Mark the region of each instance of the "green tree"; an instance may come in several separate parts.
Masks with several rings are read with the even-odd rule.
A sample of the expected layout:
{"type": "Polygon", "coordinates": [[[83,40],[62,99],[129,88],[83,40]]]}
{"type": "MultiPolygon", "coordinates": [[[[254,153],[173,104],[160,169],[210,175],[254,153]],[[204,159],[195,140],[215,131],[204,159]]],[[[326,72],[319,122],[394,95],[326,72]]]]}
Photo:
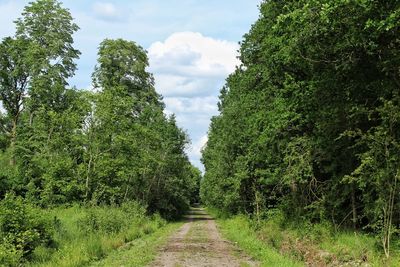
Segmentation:
{"type": "Polygon", "coordinates": [[[15,143],[16,150],[12,154],[12,160],[17,159],[20,181],[19,183],[25,187],[17,189],[25,192],[34,199],[43,198],[43,203],[51,203],[43,197],[66,187],[60,184],[56,188],[50,185],[62,181],[66,182],[63,175],[72,176],[71,172],[77,170],[68,163],[74,156],[65,148],[73,145],[67,141],[73,138],[84,116],[85,104],[77,108],[74,102],[79,98],[73,90],[67,88],[67,79],[73,75],[76,68],[74,61],[80,55],[79,51],[73,48],[73,34],[79,28],[72,21],[72,17],[67,9],[63,8],[59,2],[51,0],[38,0],[25,7],[21,17],[16,22],[16,32],[15,39],[6,39],[5,43],[8,65],[4,64],[4,80],[12,81],[11,86],[3,87],[4,94],[13,97],[12,107],[6,109],[12,123],[11,146],[12,151],[15,143]],[[56,162],[57,157],[62,163],[56,162]],[[11,67],[14,72],[9,72],[11,67]],[[54,168],[59,170],[54,172],[54,168]]]}
{"type": "Polygon", "coordinates": [[[383,247],[388,251],[390,235],[400,223],[394,214],[398,214],[398,196],[396,155],[397,143],[397,118],[400,60],[397,51],[399,47],[399,1],[316,1],[264,1],[260,7],[260,17],[245,36],[240,49],[242,65],[227,79],[225,87],[221,91],[219,107],[220,114],[212,119],[207,146],[202,154],[206,172],[202,184],[202,197],[207,204],[231,212],[246,212],[261,216],[266,208],[280,208],[289,216],[296,219],[316,221],[329,220],[337,226],[372,229],[383,233],[383,247]]]}
{"type": "Polygon", "coordinates": [[[148,65],[147,53],[139,46],[133,42],[120,39],[114,40],[105,39],[100,45],[98,62],[93,75],[93,83],[99,91],[94,100],[94,113],[89,117],[87,130],[88,146],[86,157],[87,168],[86,183],[86,198],[95,202],[118,203],[134,199],[146,204],[150,212],[159,212],[165,216],[171,217],[178,216],[190,205],[191,190],[196,190],[186,181],[191,179],[190,172],[190,164],[184,151],[186,145],[188,141],[185,133],[177,127],[174,117],[167,118],[163,113],[164,105],[155,89],[152,75],[145,70],[148,65]]]}
{"type": "Polygon", "coordinates": [[[28,42],[24,39],[14,39],[9,37],[4,39],[0,46],[0,100],[7,113],[7,117],[0,124],[2,128],[2,132],[8,136],[12,155],[10,161],[11,166],[15,164],[14,149],[17,136],[17,125],[18,127],[20,117],[24,107],[23,105],[24,99],[27,95],[28,87],[30,76],[30,68],[25,56],[28,48],[28,42]]]}

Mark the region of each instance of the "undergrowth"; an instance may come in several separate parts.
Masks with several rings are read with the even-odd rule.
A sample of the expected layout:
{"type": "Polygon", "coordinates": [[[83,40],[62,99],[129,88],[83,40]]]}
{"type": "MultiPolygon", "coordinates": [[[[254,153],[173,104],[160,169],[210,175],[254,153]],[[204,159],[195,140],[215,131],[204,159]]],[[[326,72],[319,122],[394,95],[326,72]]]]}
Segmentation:
{"type": "MultiPolygon", "coordinates": [[[[238,216],[229,218],[226,214],[218,214],[224,217],[218,217],[217,223],[224,237],[232,241],[242,249],[250,256],[254,258],[262,264],[262,266],[274,266],[289,267],[302,266],[301,263],[284,256],[272,247],[268,245],[259,238],[256,231],[252,227],[249,219],[244,216],[238,216]]],[[[216,212],[212,210],[210,213],[216,216],[216,212]]]]}
{"type": "MultiPolygon", "coordinates": [[[[26,257],[18,251],[18,248],[7,251],[16,255],[22,255],[19,258],[8,255],[8,262],[3,262],[2,266],[57,266],[61,267],[66,266],[84,266],[104,258],[114,251],[128,245],[133,241],[148,236],[164,226],[168,223],[158,215],[146,216],[144,207],[134,202],[130,202],[119,207],[115,206],[93,207],[85,207],[78,205],[70,207],[60,207],[46,210],[42,209],[34,209],[36,214],[33,218],[46,218],[46,222],[49,226],[51,236],[47,235],[42,235],[52,241],[52,246],[48,245],[47,239],[40,240],[34,243],[26,257]]],[[[5,255],[0,254],[0,258],[5,255]]],[[[29,223],[31,226],[36,224],[29,223]]]]}
{"type": "MultiPolygon", "coordinates": [[[[321,223],[315,224],[305,221],[301,222],[288,220],[279,212],[271,212],[267,219],[259,220],[251,219],[247,216],[243,215],[239,215],[231,217],[219,217],[218,224],[225,236],[236,243],[249,254],[262,262],[263,266],[297,266],[301,265],[316,266],[400,266],[399,240],[394,240],[390,258],[386,259],[380,245],[380,241],[374,235],[365,233],[341,230],[337,231],[328,223],[321,223]]],[[[218,214],[212,211],[214,215],[218,214]]]]}

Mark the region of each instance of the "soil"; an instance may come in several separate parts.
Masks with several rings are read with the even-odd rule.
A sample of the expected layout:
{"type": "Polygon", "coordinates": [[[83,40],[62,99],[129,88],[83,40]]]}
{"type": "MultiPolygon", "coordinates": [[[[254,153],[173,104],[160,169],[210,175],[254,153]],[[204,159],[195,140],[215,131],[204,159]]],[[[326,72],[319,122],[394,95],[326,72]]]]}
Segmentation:
{"type": "Polygon", "coordinates": [[[193,208],[186,217],[187,222],[175,233],[169,239],[166,245],[160,249],[159,255],[154,262],[149,265],[151,267],[161,266],[170,267],[196,267],[215,266],[222,267],[227,266],[232,267],[239,266],[261,266],[257,262],[247,256],[230,242],[222,238],[218,230],[214,219],[210,216],[201,208],[193,208]]]}

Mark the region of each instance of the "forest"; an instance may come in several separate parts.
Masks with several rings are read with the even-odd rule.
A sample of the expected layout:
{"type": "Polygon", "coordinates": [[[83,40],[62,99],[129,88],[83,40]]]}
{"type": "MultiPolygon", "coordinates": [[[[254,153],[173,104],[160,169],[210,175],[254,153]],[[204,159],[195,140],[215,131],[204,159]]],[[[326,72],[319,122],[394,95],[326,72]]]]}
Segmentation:
{"type": "Polygon", "coordinates": [[[324,0],[306,1],[285,1],[271,0],[261,3],[259,18],[244,37],[240,45],[240,59],[242,63],[228,78],[220,93],[219,115],[212,118],[207,146],[203,150],[203,162],[205,166],[205,174],[201,187],[201,197],[207,205],[229,214],[246,214],[259,221],[280,217],[282,221],[297,223],[327,224],[336,231],[345,230],[367,233],[377,238],[376,246],[389,258],[392,253],[398,251],[400,222],[400,90],[400,1],[328,1],[324,0]]]}
{"type": "MultiPolygon", "coordinates": [[[[144,214],[141,207],[145,208],[146,214],[158,214],[167,219],[179,217],[197,198],[201,174],[189,161],[184,148],[190,143],[187,134],[177,126],[175,117],[164,115],[164,104],[160,95],[155,91],[153,75],[147,72],[148,60],[145,50],[134,42],[120,39],[106,39],[99,45],[97,64],[92,75],[94,90],[89,91],[72,87],[68,84],[68,79],[73,76],[80,53],[74,46],[73,34],[80,28],[73,21],[70,11],[54,0],[38,0],[26,6],[21,16],[15,23],[15,35],[3,39],[0,45],[0,99],[2,106],[0,117],[0,197],[1,201],[0,208],[0,265],[13,265],[31,258],[35,248],[40,246],[49,247],[54,246],[53,234],[55,225],[43,215],[36,215],[42,210],[79,204],[95,210],[105,206],[114,208],[132,206],[138,209],[132,213],[144,214]]],[[[95,223],[96,215],[89,212],[82,220],[95,223]]],[[[114,227],[116,222],[111,221],[107,226],[114,227]]],[[[106,229],[113,233],[122,229],[106,229]]],[[[94,225],[94,229],[102,227],[94,225]]]]}
{"type": "Polygon", "coordinates": [[[68,83],[76,73],[80,51],[74,47],[74,34],[80,29],[69,10],[56,0],[36,0],[28,4],[15,22],[15,34],[0,41],[0,266],[88,266],[131,247],[128,266],[143,266],[155,257],[153,253],[165,238],[184,223],[180,220],[193,204],[200,202],[215,219],[222,234],[265,266],[399,266],[400,262],[400,0],[263,0],[259,7],[259,16],[240,42],[239,57],[241,63],[227,79],[220,92],[217,115],[212,117],[208,133],[208,141],[202,150],[203,173],[190,162],[187,152],[190,142],[188,134],[178,125],[175,115],[166,115],[164,99],[157,91],[153,75],[148,71],[149,61],[146,50],[133,41],[121,39],[105,39],[98,45],[97,62],[91,77],[93,90],[78,88],[68,83]]]}

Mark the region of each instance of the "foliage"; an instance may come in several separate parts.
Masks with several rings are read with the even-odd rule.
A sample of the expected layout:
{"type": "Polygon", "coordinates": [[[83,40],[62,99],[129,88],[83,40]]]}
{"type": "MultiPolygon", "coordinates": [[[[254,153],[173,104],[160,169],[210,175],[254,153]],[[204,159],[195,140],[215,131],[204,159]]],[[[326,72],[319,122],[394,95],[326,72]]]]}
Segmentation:
{"type": "Polygon", "coordinates": [[[233,216],[228,219],[219,219],[218,223],[221,228],[222,233],[231,240],[237,242],[240,247],[255,255],[253,256],[262,260],[262,255],[258,247],[281,254],[280,257],[284,256],[289,259],[296,262],[302,262],[307,266],[311,266],[317,264],[323,266],[340,266],[344,265],[357,266],[361,265],[376,266],[397,266],[400,261],[399,255],[395,249],[390,260],[388,260],[377,245],[374,236],[369,234],[345,230],[335,231],[333,225],[327,222],[312,224],[308,222],[295,222],[287,220],[280,210],[274,210],[268,213],[268,218],[259,223],[253,219],[242,215],[233,216]],[[246,242],[243,240],[252,240],[252,242],[246,242]]]}
{"type": "Polygon", "coordinates": [[[80,53],[74,46],[73,35],[79,28],[74,22],[70,12],[57,0],[35,0],[25,7],[20,18],[15,21],[16,31],[15,36],[4,38],[0,44],[0,166],[0,224],[1,228],[0,265],[16,266],[26,260],[40,264],[78,266],[103,257],[114,249],[142,236],[150,234],[165,225],[165,218],[176,218],[185,212],[191,202],[197,201],[201,172],[191,165],[185,151],[189,141],[185,132],[178,127],[174,115],[166,116],[161,96],[155,91],[153,75],[147,71],[148,61],[146,51],[134,42],[120,39],[113,40],[107,39],[99,45],[98,62],[92,75],[95,91],[79,90],[68,85],[68,81],[74,74],[80,53]],[[80,208],[63,209],[56,207],[72,205],[74,203],[89,205],[88,209],[80,208]],[[50,224],[43,213],[49,213],[54,219],[50,224]],[[54,239],[60,246],[59,251],[51,247],[54,239]],[[26,203],[42,208],[41,212],[26,203]],[[8,191],[16,195],[7,195],[8,191]]]}
{"type": "Polygon", "coordinates": [[[350,227],[379,234],[385,253],[389,257],[391,238],[398,238],[400,204],[398,179],[399,106],[398,95],[400,75],[399,70],[399,1],[317,1],[264,1],[260,7],[260,16],[242,42],[240,52],[241,66],[229,76],[220,94],[219,115],[213,118],[209,131],[209,140],[203,152],[203,161],[206,170],[201,190],[202,200],[208,205],[230,213],[252,213],[259,219],[265,218],[268,210],[278,208],[294,221],[330,222],[337,228],[350,227]]]}
{"type": "Polygon", "coordinates": [[[177,217],[188,208],[192,192],[195,191],[192,180],[198,178],[191,174],[195,171],[189,162],[184,150],[188,142],[186,134],[177,127],[174,116],[166,117],[163,112],[164,105],[154,88],[153,76],[145,70],[148,65],[147,55],[144,50],[133,42],[118,39],[116,40],[105,40],[100,44],[98,64],[93,75],[93,83],[100,91],[96,97],[94,104],[95,108],[86,130],[89,138],[88,149],[84,155],[87,164],[86,183],[86,197],[98,203],[121,203],[128,200],[137,200],[146,205],[150,212],[158,212],[167,217],[177,217]]]}
{"type": "Polygon", "coordinates": [[[243,250],[262,264],[262,266],[304,266],[299,261],[293,260],[280,254],[278,251],[264,243],[263,241],[258,238],[257,234],[251,226],[250,222],[245,217],[241,216],[236,216],[238,217],[227,219],[223,219],[218,220],[218,224],[224,237],[234,242],[243,250]]]}
{"type": "Polygon", "coordinates": [[[80,230],[81,231],[88,234],[93,233],[100,233],[107,234],[118,233],[125,229],[129,228],[130,224],[135,223],[141,223],[141,221],[145,219],[145,209],[139,204],[135,202],[127,202],[122,205],[120,209],[105,209],[101,207],[94,207],[88,210],[84,217],[78,219],[77,223],[80,230]]]}
{"type": "Polygon", "coordinates": [[[114,206],[97,206],[93,207],[77,205],[69,207],[60,207],[44,210],[48,217],[56,217],[55,224],[54,238],[58,245],[57,249],[48,248],[41,246],[35,249],[28,266],[82,266],[95,265],[104,259],[120,253],[128,249],[137,250],[141,250],[141,252],[135,252],[149,258],[156,250],[154,246],[161,235],[166,235],[172,226],[176,229],[176,225],[172,224],[167,226],[166,221],[158,216],[149,216],[145,215],[145,208],[135,202],[129,202],[120,207],[114,206]],[[95,217],[101,229],[91,227],[83,224],[88,222],[88,218],[95,217]],[[149,250],[143,249],[142,242],[149,245],[149,250]],[[112,226],[111,222],[115,223],[119,225],[118,229],[112,226]],[[106,222],[101,221],[104,218],[108,218],[106,222]]]}
{"type": "MultiPolygon", "coordinates": [[[[373,235],[351,231],[335,231],[330,223],[326,222],[312,224],[308,222],[295,222],[287,220],[280,210],[274,210],[268,213],[268,218],[264,219],[260,223],[246,216],[241,215],[233,216],[228,219],[218,219],[218,224],[221,228],[222,233],[229,239],[238,243],[238,245],[259,260],[267,265],[279,265],[278,263],[270,263],[271,259],[275,257],[279,261],[291,259],[294,262],[303,263],[307,266],[321,265],[322,266],[340,266],[344,265],[355,266],[363,265],[374,266],[397,266],[400,261],[399,255],[397,252],[392,255],[391,259],[387,260],[380,250],[373,235]],[[267,253],[274,255],[279,256],[269,256],[267,253]]],[[[290,265],[288,263],[280,265],[282,266],[290,265]]]]}
{"type": "Polygon", "coordinates": [[[149,213],[159,213],[168,218],[175,218],[181,215],[198,193],[200,174],[189,162],[185,149],[189,142],[186,133],[178,127],[174,115],[166,116],[161,96],[155,91],[153,75],[147,71],[148,61],[146,51],[134,42],[120,39],[113,40],[107,39],[99,45],[98,62],[92,77],[96,93],[69,87],[68,81],[74,74],[80,52],[73,47],[73,35],[79,28],[73,21],[71,13],[56,0],[38,0],[27,4],[20,18],[16,20],[16,33],[14,37],[7,37],[0,43],[0,101],[6,112],[0,114],[0,197],[10,190],[43,207],[49,207],[76,202],[121,205],[126,202],[137,201],[147,207],[149,213]]]}
{"type": "Polygon", "coordinates": [[[24,203],[23,199],[12,194],[8,194],[0,203],[0,264],[5,265],[13,265],[15,266],[22,261],[30,258],[33,252],[37,247],[44,246],[49,247],[54,246],[54,241],[52,236],[53,232],[53,226],[49,220],[39,212],[28,204],[24,203]]]}

